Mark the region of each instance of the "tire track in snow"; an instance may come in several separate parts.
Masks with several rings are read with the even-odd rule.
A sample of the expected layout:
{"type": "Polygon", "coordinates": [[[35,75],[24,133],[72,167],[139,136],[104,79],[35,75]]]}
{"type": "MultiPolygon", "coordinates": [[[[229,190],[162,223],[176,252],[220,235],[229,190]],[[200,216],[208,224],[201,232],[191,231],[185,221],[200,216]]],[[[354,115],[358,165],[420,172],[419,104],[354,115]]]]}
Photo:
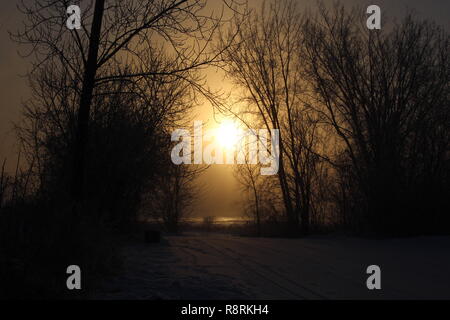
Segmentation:
{"type": "Polygon", "coordinates": [[[313,262],[317,268],[323,269],[325,273],[332,275],[335,279],[339,279],[347,284],[349,283],[353,285],[356,289],[361,289],[363,285],[362,283],[357,281],[353,278],[347,275],[342,274],[336,269],[323,264],[322,258],[324,257],[315,252],[313,247],[301,244],[295,244],[301,247],[301,249],[308,251],[308,256],[299,257],[291,252],[283,250],[281,250],[277,247],[276,249],[272,247],[265,243],[261,246],[257,244],[247,241],[248,242],[239,241],[239,238],[233,238],[229,240],[242,244],[258,249],[257,250],[265,251],[271,254],[276,254],[283,257],[289,256],[289,261],[296,261],[301,263],[305,263],[305,257],[309,262],[313,262]]]}
{"type": "MultiPolygon", "coordinates": [[[[337,269],[323,264],[323,257],[325,257],[316,251],[321,250],[321,246],[313,246],[296,242],[298,249],[306,250],[308,251],[308,255],[301,257],[289,251],[279,249],[284,247],[279,245],[275,248],[273,247],[274,243],[265,241],[264,243],[258,244],[248,241],[239,241],[243,239],[231,237],[226,241],[231,241],[236,243],[241,246],[250,246],[257,249],[255,250],[265,251],[272,254],[275,253],[282,257],[289,257],[289,261],[298,261],[300,266],[301,263],[305,263],[305,257],[306,257],[308,261],[314,263],[316,267],[322,269],[324,273],[331,275],[336,280],[342,283],[343,287],[345,287],[347,292],[353,292],[352,296],[356,295],[354,290],[348,290],[348,285],[350,285],[359,292],[359,297],[373,297],[373,293],[367,291],[365,285],[365,280],[358,281],[348,274],[344,274],[337,269]]],[[[388,292],[384,291],[382,295],[389,295],[384,298],[397,299],[408,296],[415,296],[415,294],[398,288],[391,287],[388,292]]],[[[332,258],[338,259],[339,255],[334,254],[332,258]]],[[[366,271],[362,269],[362,274],[366,271]]],[[[245,256],[247,260],[250,257],[245,256]]],[[[336,285],[335,287],[340,287],[336,285]]]]}
{"type": "MultiPolygon", "coordinates": [[[[365,282],[361,282],[354,279],[353,275],[344,274],[338,269],[324,264],[323,261],[324,254],[317,251],[322,249],[321,246],[313,246],[298,242],[297,245],[299,249],[303,249],[308,251],[308,260],[313,262],[327,273],[332,274],[335,278],[346,282],[346,284],[352,284],[354,288],[358,290],[363,294],[368,294],[368,291],[366,291],[365,282]]],[[[231,240],[238,243],[242,243],[274,253],[281,254],[285,254],[290,256],[290,259],[298,261],[305,262],[302,258],[287,251],[278,249],[283,246],[272,247],[275,244],[267,241],[261,246],[254,243],[246,242],[242,242],[240,238],[232,238],[231,240]]],[[[390,299],[398,299],[406,296],[410,296],[415,294],[400,289],[391,287],[388,294],[390,299]]],[[[361,264],[361,271],[364,275],[366,264],[361,264]]],[[[332,257],[337,260],[341,257],[335,253],[332,257]]],[[[332,249],[331,251],[326,253],[328,257],[330,253],[334,253],[332,249]]],[[[382,293],[386,295],[386,292],[382,293]]]]}
{"type": "MultiPolygon", "coordinates": [[[[212,245],[208,242],[197,239],[191,239],[201,244],[205,245],[217,251],[222,255],[227,257],[235,262],[245,269],[257,274],[258,276],[271,283],[293,296],[299,299],[328,299],[327,297],[290,279],[269,267],[253,260],[250,262],[247,256],[242,255],[231,249],[223,247],[223,248],[229,252],[219,249],[217,245],[212,245]],[[297,291],[292,290],[292,285],[302,290],[301,294],[297,291]],[[245,258],[245,264],[242,258],[245,258]],[[238,258],[234,257],[238,255],[238,258]],[[285,283],[283,285],[279,283],[285,283]]],[[[209,242],[214,241],[214,239],[208,238],[209,242]]],[[[219,247],[222,247],[220,244],[219,247]]]]}

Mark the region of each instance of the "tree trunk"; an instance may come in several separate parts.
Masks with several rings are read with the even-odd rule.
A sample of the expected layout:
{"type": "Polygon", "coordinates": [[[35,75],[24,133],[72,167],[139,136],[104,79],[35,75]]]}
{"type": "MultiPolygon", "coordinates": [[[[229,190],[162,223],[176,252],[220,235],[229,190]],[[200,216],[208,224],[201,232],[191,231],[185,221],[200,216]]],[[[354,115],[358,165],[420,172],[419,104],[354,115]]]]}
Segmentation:
{"type": "Polygon", "coordinates": [[[84,202],[84,193],[86,158],[86,153],[88,138],[88,129],[90,109],[92,99],[92,95],[95,83],[95,79],[97,68],[97,62],[99,43],[104,7],[104,0],[96,0],[93,19],[89,44],[88,58],[86,64],[84,72],[83,83],[78,113],[77,126],[74,150],[74,163],[72,175],[72,189],[71,191],[73,199],[78,204],[84,202]]]}
{"type": "Polygon", "coordinates": [[[255,209],[257,232],[257,236],[260,237],[261,235],[261,226],[260,217],[259,202],[259,198],[257,192],[256,186],[253,185],[253,188],[255,200],[255,209]]]}

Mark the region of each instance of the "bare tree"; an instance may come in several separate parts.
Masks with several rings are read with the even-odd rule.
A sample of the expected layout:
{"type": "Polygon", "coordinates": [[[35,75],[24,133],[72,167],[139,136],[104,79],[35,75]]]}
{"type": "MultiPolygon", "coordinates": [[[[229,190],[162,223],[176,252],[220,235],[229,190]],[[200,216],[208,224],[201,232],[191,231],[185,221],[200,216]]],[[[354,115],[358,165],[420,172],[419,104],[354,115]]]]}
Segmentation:
{"type": "MultiPolygon", "coordinates": [[[[137,81],[143,78],[172,75],[189,83],[193,89],[206,93],[201,79],[195,74],[196,70],[216,61],[219,54],[209,51],[209,43],[218,29],[224,22],[224,10],[218,15],[208,15],[202,14],[207,2],[201,0],[139,1],[132,0],[124,1],[118,0],[105,2],[104,0],[88,1],[78,1],[69,4],[80,4],[82,11],[81,29],[69,30],[66,25],[68,1],[39,0],[31,4],[22,3],[21,10],[26,16],[24,28],[11,36],[18,42],[29,46],[30,52],[34,56],[32,74],[50,68],[63,73],[75,87],[77,106],[77,122],[73,145],[74,163],[72,173],[72,196],[78,202],[83,199],[85,172],[85,161],[88,133],[89,118],[93,95],[98,87],[120,80],[137,81]],[[159,50],[158,46],[171,54],[160,64],[148,63],[159,50]],[[115,68],[125,64],[128,68],[115,68]]],[[[229,8],[235,15],[241,6],[231,1],[224,1],[224,8],[229,8]]]]}
{"type": "Polygon", "coordinates": [[[306,93],[307,87],[302,78],[303,68],[300,54],[301,30],[304,18],[299,12],[294,1],[271,3],[267,9],[264,4],[260,13],[252,13],[243,25],[236,24],[228,35],[232,37],[237,29],[237,41],[235,45],[225,46],[230,41],[226,34],[222,36],[224,68],[227,74],[242,91],[242,98],[238,102],[247,108],[238,112],[232,106],[223,110],[235,114],[250,127],[255,124],[260,124],[267,129],[278,129],[280,133],[280,162],[278,176],[280,189],[284,203],[286,218],[291,226],[301,225],[303,233],[308,233],[310,221],[312,182],[316,175],[315,167],[319,157],[316,149],[319,133],[319,122],[308,102],[306,93]],[[252,121],[245,120],[245,114],[252,115],[252,121]]]}
{"type": "Polygon", "coordinates": [[[201,197],[202,189],[197,180],[198,176],[208,168],[203,166],[177,165],[169,163],[168,167],[160,177],[156,181],[159,187],[147,194],[147,201],[150,205],[151,211],[143,215],[161,220],[168,231],[178,233],[180,230],[180,224],[187,218],[191,212],[193,203],[201,197]]]}
{"type": "Polygon", "coordinates": [[[2,168],[0,178],[0,210],[2,207],[3,203],[6,198],[6,194],[8,186],[10,181],[10,177],[5,173],[5,169],[6,159],[4,159],[2,166],[2,168]]]}
{"type": "MultiPolygon", "coordinates": [[[[165,153],[170,140],[169,128],[180,122],[193,105],[193,98],[190,94],[189,85],[181,79],[166,76],[153,79],[144,78],[139,81],[116,81],[112,84],[99,86],[94,96],[90,118],[91,125],[87,156],[89,160],[86,172],[92,180],[86,188],[89,196],[85,199],[96,203],[100,210],[111,214],[108,219],[125,226],[128,222],[132,221],[142,194],[156,187],[151,181],[165,169],[165,153]]],[[[73,86],[67,83],[65,73],[57,74],[50,72],[35,75],[33,91],[35,98],[25,105],[24,120],[18,130],[25,153],[30,159],[37,159],[37,164],[33,169],[34,176],[39,179],[41,197],[48,199],[56,197],[65,198],[64,187],[70,180],[72,138],[76,131],[75,124],[77,101],[73,86]]],[[[157,64],[161,61],[156,58],[148,62],[157,64]]]]}
{"type": "Polygon", "coordinates": [[[246,211],[250,211],[250,216],[256,225],[257,231],[257,236],[261,236],[261,218],[262,213],[261,210],[262,198],[260,187],[262,177],[260,174],[260,167],[257,165],[250,164],[248,160],[248,156],[246,156],[246,160],[244,164],[238,165],[234,171],[235,177],[242,187],[243,191],[247,193],[248,198],[247,202],[246,211]]]}
{"type": "MultiPolygon", "coordinates": [[[[317,17],[310,19],[303,29],[304,37],[303,48],[310,81],[316,94],[314,105],[328,124],[332,126],[340,141],[341,151],[340,167],[341,174],[346,180],[342,185],[347,196],[351,194],[358,210],[364,212],[363,219],[377,230],[403,230],[406,222],[414,221],[417,203],[415,193],[427,191],[418,185],[425,176],[436,187],[445,169],[445,153],[449,151],[448,113],[448,94],[449,68],[448,50],[449,42],[448,34],[433,24],[407,16],[401,24],[387,25],[381,30],[371,31],[364,27],[361,15],[354,11],[347,11],[337,4],[331,12],[323,5],[317,17]]],[[[439,186],[439,190],[432,189],[442,195],[442,190],[439,186]]]]}

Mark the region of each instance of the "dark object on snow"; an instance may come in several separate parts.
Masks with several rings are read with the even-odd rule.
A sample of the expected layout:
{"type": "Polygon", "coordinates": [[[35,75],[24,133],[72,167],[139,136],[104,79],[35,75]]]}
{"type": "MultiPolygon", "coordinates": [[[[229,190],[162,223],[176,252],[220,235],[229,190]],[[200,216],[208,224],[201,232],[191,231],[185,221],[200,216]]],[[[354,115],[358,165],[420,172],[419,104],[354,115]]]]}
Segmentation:
{"type": "Polygon", "coordinates": [[[161,239],[160,233],[159,231],[151,230],[146,230],[144,231],[145,235],[145,242],[148,243],[159,243],[161,239]]]}

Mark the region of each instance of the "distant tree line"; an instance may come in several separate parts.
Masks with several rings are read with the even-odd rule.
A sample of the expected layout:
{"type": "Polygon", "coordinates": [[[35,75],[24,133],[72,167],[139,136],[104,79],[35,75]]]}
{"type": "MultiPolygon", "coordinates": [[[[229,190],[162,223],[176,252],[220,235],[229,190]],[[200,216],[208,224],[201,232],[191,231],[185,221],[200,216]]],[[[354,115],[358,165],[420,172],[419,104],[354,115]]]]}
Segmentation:
{"type": "Polygon", "coordinates": [[[306,235],[313,226],[343,227],[353,232],[367,234],[414,234],[445,233],[450,231],[449,200],[450,120],[449,91],[449,33],[433,23],[408,14],[398,23],[386,22],[380,30],[370,30],[365,26],[366,18],[364,10],[348,10],[339,4],[330,7],[320,4],[316,12],[301,13],[295,1],[266,2],[260,10],[254,10],[242,25],[238,23],[227,32],[222,33],[223,68],[241,94],[233,103],[220,106],[220,111],[235,117],[249,127],[257,125],[280,130],[280,167],[277,184],[270,178],[258,177],[257,172],[245,165],[237,168],[237,175],[248,194],[251,215],[258,226],[263,219],[276,217],[286,222],[290,229],[297,229],[306,235]],[[234,44],[223,49],[229,39],[237,32],[234,44]]]}

